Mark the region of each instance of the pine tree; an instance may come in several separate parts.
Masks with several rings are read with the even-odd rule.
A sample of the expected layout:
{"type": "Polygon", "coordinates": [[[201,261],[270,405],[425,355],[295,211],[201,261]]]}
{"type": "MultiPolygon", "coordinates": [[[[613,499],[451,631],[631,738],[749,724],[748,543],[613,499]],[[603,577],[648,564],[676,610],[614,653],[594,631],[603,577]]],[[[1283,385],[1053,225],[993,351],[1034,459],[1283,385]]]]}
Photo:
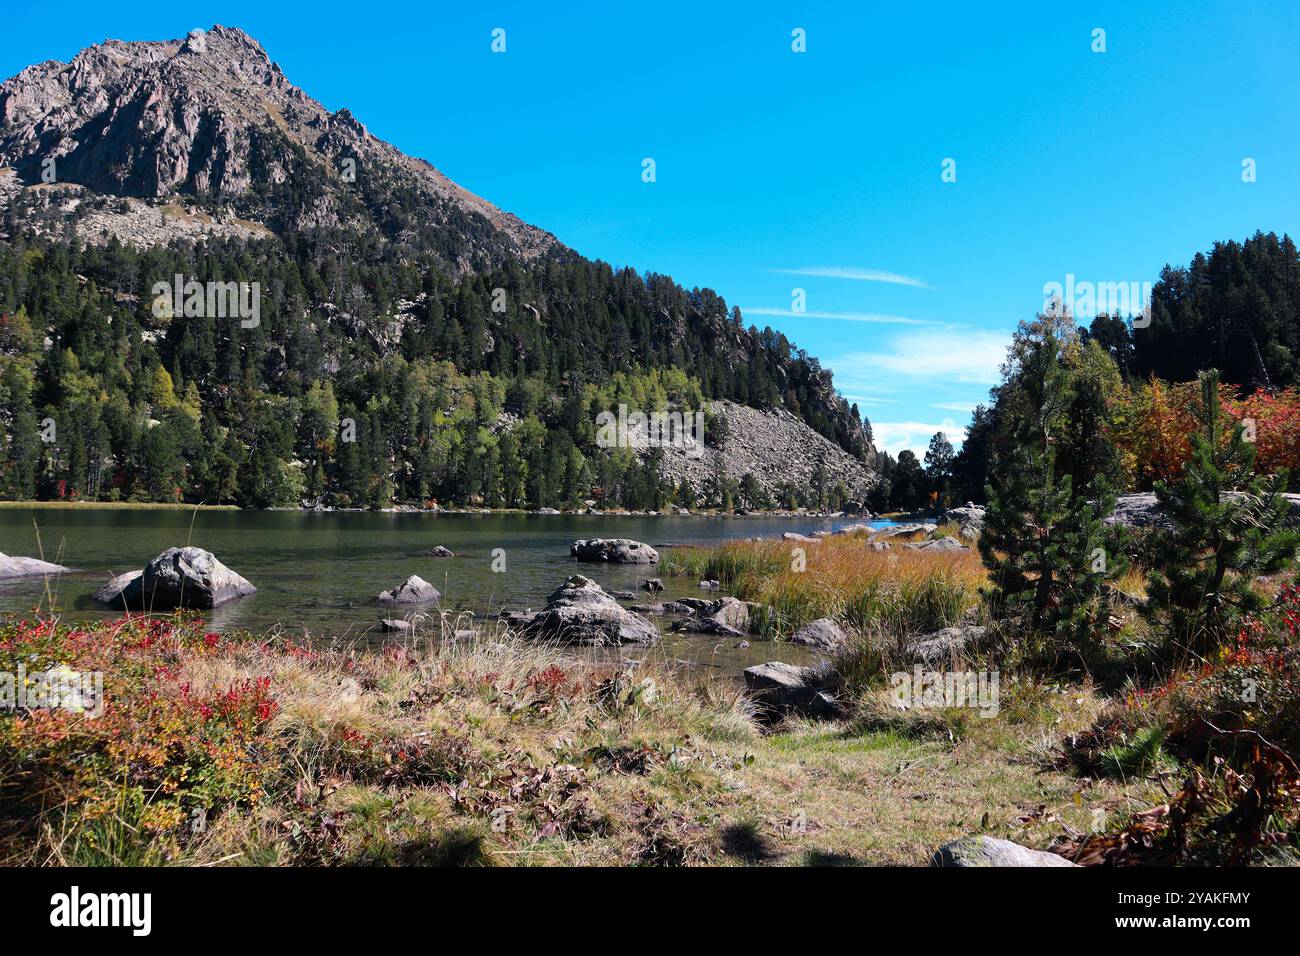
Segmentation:
{"type": "Polygon", "coordinates": [[[941,431],[932,436],[924,460],[925,477],[931,493],[939,504],[943,504],[947,502],[954,458],[954,450],[946,435],[941,431]]]}
{"type": "Polygon", "coordinates": [[[905,449],[900,452],[890,476],[890,487],[889,502],[891,506],[903,510],[912,510],[921,503],[924,477],[922,467],[914,452],[909,449],[905,449]]]}
{"type": "Polygon", "coordinates": [[[1103,473],[1073,475],[1062,467],[1063,450],[1077,443],[1091,448],[1100,458],[1113,457],[1102,432],[1106,410],[1100,392],[1078,370],[1065,364],[1058,332],[1050,323],[1038,323],[1020,330],[1004,389],[1016,391],[1011,434],[991,463],[986,516],[978,547],[993,581],[983,594],[994,617],[1011,620],[1033,632],[1054,636],[1088,656],[1095,648],[1097,637],[1109,612],[1105,582],[1125,569],[1121,533],[1104,522],[1116,503],[1113,486],[1103,473]]]}
{"type": "Polygon", "coordinates": [[[1192,455],[1177,482],[1156,481],[1154,491],[1172,527],[1158,536],[1146,614],[1165,627],[1173,644],[1202,652],[1224,642],[1242,615],[1259,607],[1264,599],[1252,588],[1254,578],[1281,570],[1296,559],[1300,535],[1285,529],[1289,506],[1278,492],[1286,486],[1286,472],[1266,479],[1255,472],[1256,449],[1245,437],[1245,428],[1227,416],[1219,399],[1219,372],[1214,370],[1199,374],[1200,398],[1192,410],[1198,427],[1191,437],[1192,455]]]}

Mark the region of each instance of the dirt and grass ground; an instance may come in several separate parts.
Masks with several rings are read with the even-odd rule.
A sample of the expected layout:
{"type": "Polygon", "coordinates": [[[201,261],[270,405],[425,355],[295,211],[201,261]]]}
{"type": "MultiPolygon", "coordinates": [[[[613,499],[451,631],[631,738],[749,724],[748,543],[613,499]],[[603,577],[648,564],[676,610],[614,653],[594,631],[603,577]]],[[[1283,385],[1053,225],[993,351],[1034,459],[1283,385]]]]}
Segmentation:
{"type": "Polygon", "coordinates": [[[371,651],[319,651],[280,641],[204,633],[199,619],[130,620],[80,630],[47,625],[10,626],[0,637],[0,654],[38,665],[104,670],[106,710],[98,719],[61,711],[0,717],[0,861],[13,864],[145,864],[254,865],[486,863],[495,864],[923,864],[939,844],[970,832],[988,832],[1042,847],[1068,827],[1085,832],[1102,814],[1147,807],[1154,795],[1150,781],[1089,783],[1052,767],[1054,748],[1066,734],[1085,726],[1100,703],[1088,690],[1016,689],[999,715],[864,730],[851,722],[759,724],[743,691],[728,682],[687,689],[668,671],[593,664],[559,648],[528,645],[490,632],[472,640],[371,651]]]}

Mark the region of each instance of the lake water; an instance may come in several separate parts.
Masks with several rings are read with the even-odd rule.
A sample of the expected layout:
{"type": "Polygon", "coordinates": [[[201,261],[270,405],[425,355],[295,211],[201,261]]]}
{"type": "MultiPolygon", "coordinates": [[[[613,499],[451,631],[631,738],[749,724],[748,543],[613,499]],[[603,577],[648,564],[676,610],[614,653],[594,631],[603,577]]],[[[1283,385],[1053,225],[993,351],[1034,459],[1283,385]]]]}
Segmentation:
{"type": "MultiPolygon", "coordinates": [[[[38,557],[37,526],[45,558],[78,570],[49,582],[66,620],[115,616],[90,598],[110,575],[137,569],[167,547],[193,545],[213,552],[222,562],[251,581],[259,592],[208,612],[214,629],[246,628],[258,634],[277,626],[287,633],[315,640],[374,641],[390,639],[379,628],[380,619],[410,613],[379,604],[376,595],[416,573],[443,593],[443,607],[494,617],[501,609],[540,609],[548,595],[569,575],[582,572],[609,590],[634,590],[648,577],[661,575],[657,566],[625,566],[573,561],[568,546],[578,538],[623,537],[644,541],[663,553],[675,546],[834,529],[857,520],[833,518],[385,513],[119,509],[0,509],[0,553],[38,557]],[[455,558],[436,558],[419,554],[440,544],[455,552],[455,558]],[[493,571],[493,550],[504,551],[505,571],[493,571]]],[[[751,648],[737,648],[735,640],[673,634],[659,648],[667,656],[728,670],[771,659],[772,644],[751,639],[751,648]]],[[[43,600],[45,581],[34,578],[0,582],[0,613],[23,613],[43,600]]],[[[666,578],[663,598],[707,595],[694,579],[666,578]]],[[[797,660],[800,648],[782,646],[782,659],[797,660]]]]}

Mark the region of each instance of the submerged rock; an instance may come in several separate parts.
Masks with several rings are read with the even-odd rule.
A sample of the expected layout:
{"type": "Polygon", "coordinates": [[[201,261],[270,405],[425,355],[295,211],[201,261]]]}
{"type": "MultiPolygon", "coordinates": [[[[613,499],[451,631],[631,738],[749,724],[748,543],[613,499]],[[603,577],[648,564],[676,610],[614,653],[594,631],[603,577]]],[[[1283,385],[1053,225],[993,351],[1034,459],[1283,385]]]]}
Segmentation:
{"type": "Polygon", "coordinates": [[[693,618],[678,622],[673,629],[682,632],[734,637],[744,637],[746,632],[733,626],[711,618],[698,619],[693,618]]]}
{"type": "Polygon", "coordinates": [[[564,643],[597,646],[614,646],[626,644],[650,645],[660,640],[659,630],[647,619],[621,606],[595,582],[581,575],[573,575],[559,588],[549,596],[547,608],[534,614],[508,614],[503,616],[507,623],[521,631],[525,636],[554,640],[564,643]]]}
{"type": "Polygon", "coordinates": [[[412,623],[408,621],[399,619],[382,619],[381,626],[385,632],[402,633],[411,631],[413,627],[412,623]]]}
{"type": "Polygon", "coordinates": [[[116,575],[98,589],[93,596],[93,600],[124,610],[144,611],[142,595],[142,587],[143,569],[116,575]]]}
{"type": "Polygon", "coordinates": [[[411,575],[404,582],[390,590],[382,592],[378,597],[379,601],[401,604],[426,604],[437,603],[442,595],[431,585],[417,575],[411,575]]]}
{"type": "Polygon", "coordinates": [[[598,538],[578,540],[571,545],[570,555],[582,561],[603,561],[611,563],[646,564],[659,562],[659,554],[655,549],[641,542],[630,539],[604,539],[598,538]]]}
{"type": "Polygon", "coordinates": [[[434,548],[422,552],[422,556],[443,557],[449,558],[455,556],[451,550],[443,546],[439,545],[434,548]]]}
{"type": "Polygon", "coordinates": [[[644,603],[628,605],[628,609],[639,613],[660,616],[668,614],[683,615],[691,615],[695,613],[695,609],[680,600],[658,603],[644,603]]]}
{"type": "Polygon", "coordinates": [[[1057,854],[1034,850],[1009,841],[984,835],[964,837],[944,845],[931,856],[931,867],[1075,867],[1078,865],[1057,854]]]}
{"type": "Polygon", "coordinates": [[[38,559],[26,557],[13,557],[0,553],[0,580],[23,577],[70,572],[72,569],[38,559]]]}

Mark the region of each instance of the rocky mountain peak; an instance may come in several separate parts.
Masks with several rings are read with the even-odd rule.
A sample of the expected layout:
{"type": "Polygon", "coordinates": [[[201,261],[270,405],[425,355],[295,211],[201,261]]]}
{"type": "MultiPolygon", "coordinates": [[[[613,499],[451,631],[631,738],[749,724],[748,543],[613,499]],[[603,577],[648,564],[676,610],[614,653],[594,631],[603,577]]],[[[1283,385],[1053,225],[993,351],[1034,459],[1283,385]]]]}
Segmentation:
{"type": "Polygon", "coordinates": [[[28,68],[0,86],[0,167],[12,167],[25,187],[70,183],[100,194],[156,202],[176,196],[234,213],[273,232],[339,228],[373,239],[438,250],[455,273],[567,251],[551,236],[460,188],[432,167],[369,135],[363,123],[345,108],[332,113],[288,80],[256,39],[239,29],[218,25],[175,40],[128,42],[109,40],[80,52],[68,63],[49,61],[28,68]]]}

